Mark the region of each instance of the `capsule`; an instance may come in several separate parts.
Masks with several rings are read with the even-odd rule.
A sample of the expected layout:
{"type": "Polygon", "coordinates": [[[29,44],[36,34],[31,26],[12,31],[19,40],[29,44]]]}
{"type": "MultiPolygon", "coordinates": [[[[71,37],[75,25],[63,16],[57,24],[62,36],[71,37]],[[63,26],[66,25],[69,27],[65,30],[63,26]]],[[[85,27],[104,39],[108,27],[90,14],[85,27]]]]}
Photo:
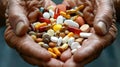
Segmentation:
{"type": "Polygon", "coordinates": [[[54,46],[53,50],[56,55],[59,56],[61,55],[61,53],[56,46],[55,48],[54,46]]]}
{"type": "Polygon", "coordinates": [[[69,26],[79,28],[79,24],[75,22],[72,20],[65,20],[64,23],[65,24],[69,26]]]}
{"type": "Polygon", "coordinates": [[[62,37],[59,37],[57,43],[58,46],[60,46],[62,42],[62,37]]]}
{"type": "Polygon", "coordinates": [[[84,19],[80,16],[79,16],[74,20],[81,26],[85,24],[85,23],[84,19]]]}
{"type": "Polygon", "coordinates": [[[54,36],[52,36],[51,39],[52,42],[58,42],[58,38],[54,36]]]}
{"type": "Polygon", "coordinates": [[[66,18],[69,19],[70,19],[71,16],[70,15],[65,13],[66,12],[61,11],[60,14],[61,15],[66,18]]]}
{"type": "Polygon", "coordinates": [[[74,33],[70,32],[69,34],[64,37],[62,41],[64,42],[62,43],[64,43],[68,42],[69,38],[74,36],[74,33]]]}
{"type": "Polygon", "coordinates": [[[79,35],[81,31],[80,29],[73,27],[68,26],[67,28],[69,31],[75,33],[73,34],[78,34],[79,35]]]}
{"type": "Polygon", "coordinates": [[[64,51],[68,48],[68,44],[64,43],[61,47],[57,48],[62,52],[64,51]]]}
{"type": "Polygon", "coordinates": [[[80,35],[80,37],[84,38],[88,38],[89,37],[93,34],[91,33],[87,33],[81,32],[80,35]]]}
{"type": "Polygon", "coordinates": [[[51,55],[53,58],[57,58],[57,55],[54,53],[50,51],[48,51],[51,55]]]}
{"type": "Polygon", "coordinates": [[[56,18],[60,15],[60,11],[59,8],[55,8],[54,17],[54,19],[58,19],[56,18]]]}
{"type": "Polygon", "coordinates": [[[85,24],[81,26],[80,29],[82,32],[89,32],[90,30],[90,26],[87,24],[85,24]]]}
{"type": "Polygon", "coordinates": [[[57,21],[56,19],[57,24],[63,24],[63,23],[65,19],[63,16],[58,16],[57,21]]]}
{"type": "Polygon", "coordinates": [[[45,19],[47,18],[40,17],[39,20],[39,22],[44,22],[48,24],[52,23],[51,22],[50,19],[45,19]]]}
{"type": "Polygon", "coordinates": [[[70,46],[75,40],[74,36],[73,38],[72,36],[68,41],[68,45],[70,46]]]}
{"type": "Polygon", "coordinates": [[[53,26],[53,30],[56,32],[61,30],[62,29],[62,25],[61,24],[57,24],[53,26]]]}

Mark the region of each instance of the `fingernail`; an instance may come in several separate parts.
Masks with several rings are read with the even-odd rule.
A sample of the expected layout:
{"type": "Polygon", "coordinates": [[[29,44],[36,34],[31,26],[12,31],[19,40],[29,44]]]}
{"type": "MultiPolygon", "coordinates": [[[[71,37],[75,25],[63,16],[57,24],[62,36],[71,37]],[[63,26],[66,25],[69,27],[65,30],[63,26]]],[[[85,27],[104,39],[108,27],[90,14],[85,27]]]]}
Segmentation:
{"type": "Polygon", "coordinates": [[[102,34],[103,32],[103,35],[107,33],[107,28],[104,22],[100,21],[101,22],[97,22],[99,23],[97,24],[101,32],[102,34]]]}
{"type": "Polygon", "coordinates": [[[21,33],[24,27],[25,26],[23,22],[18,22],[16,26],[16,27],[15,31],[16,35],[21,35],[21,33]]]}

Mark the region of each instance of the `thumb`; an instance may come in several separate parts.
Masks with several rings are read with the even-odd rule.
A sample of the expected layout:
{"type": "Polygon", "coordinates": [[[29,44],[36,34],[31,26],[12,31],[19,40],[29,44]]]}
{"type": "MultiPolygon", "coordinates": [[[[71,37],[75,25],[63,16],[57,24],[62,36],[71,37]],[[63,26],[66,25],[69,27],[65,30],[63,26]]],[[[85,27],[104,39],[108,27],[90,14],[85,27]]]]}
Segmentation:
{"type": "Polygon", "coordinates": [[[96,0],[96,3],[98,7],[97,6],[97,11],[94,21],[94,27],[97,34],[102,35],[106,35],[104,34],[108,33],[110,27],[111,27],[113,20],[113,14],[114,12],[112,0],[96,0]]]}
{"type": "Polygon", "coordinates": [[[27,32],[28,28],[29,25],[28,20],[25,14],[25,10],[24,12],[25,8],[24,10],[23,7],[19,4],[22,3],[18,0],[8,0],[8,17],[10,24],[13,29],[15,33],[15,34],[20,36],[25,34],[27,32]]]}

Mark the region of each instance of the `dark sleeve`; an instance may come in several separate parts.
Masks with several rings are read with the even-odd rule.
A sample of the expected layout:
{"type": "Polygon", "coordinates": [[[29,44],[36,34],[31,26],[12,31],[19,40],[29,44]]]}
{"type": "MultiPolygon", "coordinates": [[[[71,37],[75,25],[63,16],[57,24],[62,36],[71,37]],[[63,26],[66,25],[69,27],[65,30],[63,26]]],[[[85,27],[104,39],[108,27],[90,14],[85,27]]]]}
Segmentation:
{"type": "Polygon", "coordinates": [[[116,8],[116,13],[117,21],[120,21],[120,0],[114,0],[115,10],[116,8]]]}

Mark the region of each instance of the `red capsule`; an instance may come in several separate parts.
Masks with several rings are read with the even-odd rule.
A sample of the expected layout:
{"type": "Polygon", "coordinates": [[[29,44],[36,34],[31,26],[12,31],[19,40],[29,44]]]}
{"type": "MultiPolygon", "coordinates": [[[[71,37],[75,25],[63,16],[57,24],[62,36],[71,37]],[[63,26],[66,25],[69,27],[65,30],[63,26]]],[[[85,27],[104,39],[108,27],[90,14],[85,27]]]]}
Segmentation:
{"type": "Polygon", "coordinates": [[[40,27],[39,30],[39,32],[44,32],[48,30],[49,28],[49,26],[43,26],[45,27],[40,27]]]}
{"type": "Polygon", "coordinates": [[[68,26],[68,28],[67,28],[69,31],[75,33],[73,34],[78,34],[79,35],[81,31],[80,29],[73,27],[68,26]]]}
{"type": "Polygon", "coordinates": [[[39,20],[39,22],[47,22],[45,23],[50,24],[51,23],[50,19],[45,19],[47,18],[40,17],[39,20]]]}
{"type": "Polygon", "coordinates": [[[60,14],[60,9],[59,8],[55,8],[54,19],[58,19],[57,18],[60,14]]]}

